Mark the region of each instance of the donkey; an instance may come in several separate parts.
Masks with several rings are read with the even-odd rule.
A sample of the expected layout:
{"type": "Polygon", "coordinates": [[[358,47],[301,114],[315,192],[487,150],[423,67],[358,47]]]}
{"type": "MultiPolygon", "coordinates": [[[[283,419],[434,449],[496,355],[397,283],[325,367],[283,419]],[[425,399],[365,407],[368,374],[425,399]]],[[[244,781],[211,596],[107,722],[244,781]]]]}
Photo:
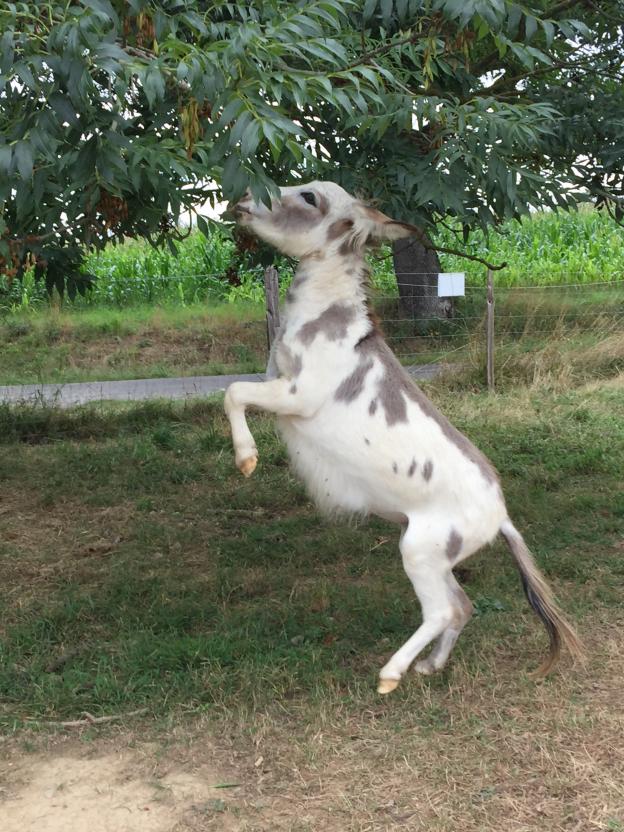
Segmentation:
{"type": "Polygon", "coordinates": [[[365,247],[379,241],[410,237],[418,231],[415,227],[392,219],[356,199],[335,183],[317,181],[304,186],[284,187],[269,208],[247,195],[232,208],[238,223],[285,254],[300,261],[285,302],[283,323],[270,354],[265,383],[234,382],[225,394],[225,410],[230,422],[237,468],[248,478],[256,468],[258,453],[244,413],[249,405],[275,414],[293,465],[322,512],[374,515],[399,523],[401,560],[422,608],[422,624],[380,670],[378,692],[390,693],[422,650],[435,640],[430,655],[415,662],[415,671],[429,675],[444,666],[460,633],[472,615],[473,606],[451,570],[501,532],[515,559],[529,604],[544,623],[551,648],[539,672],[545,675],[558,660],[562,642],[576,658],[582,656],[581,642],[563,616],[521,536],[509,518],[497,473],[486,457],[433,406],[392,353],[376,325],[367,302],[368,272],[364,257],[365,247]]]}

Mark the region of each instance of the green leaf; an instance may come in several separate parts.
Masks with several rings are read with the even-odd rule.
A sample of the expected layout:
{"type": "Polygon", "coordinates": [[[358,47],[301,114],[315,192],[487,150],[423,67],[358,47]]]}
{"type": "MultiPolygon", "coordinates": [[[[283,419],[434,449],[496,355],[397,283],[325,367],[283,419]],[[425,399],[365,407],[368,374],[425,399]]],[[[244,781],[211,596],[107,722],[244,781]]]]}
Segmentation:
{"type": "Polygon", "coordinates": [[[78,124],[78,119],[74,107],[68,97],[59,92],[55,92],[49,96],[48,101],[61,123],[66,122],[71,125],[78,124]]]}
{"type": "Polygon", "coordinates": [[[40,206],[45,189],[47,178],[45,169],[40,169],[35,174],[33,178],[33,183],[32,198],[36,209],[40,206]]]}
{"type": "Polygon", "coordinates": [[[33,170],[33,155],[31,147],[29,143],[25,141],[19,141],[15,147],[15,153],[16,165],[22,179],[27,181],[31,178],[33,170]]]}
{"type": "Polygon", "coordinates": [[[570,25],[575,29],[578,34],[585,38],[590,39],[592,38],[591,30],[589,28],[584,22],[575,19],[569,21],[570,25]]]}
{"type": "Polygon", "coordinates": [[[365,66],[361,66],[356,69],[364,78],[370,82],[373,87],[377,90],[379,89],[379,79],[377,75],[371,68],[365,66]]]}
{"type": "Polygon", "coordinates": [[[19,63],[14,66],[14,70],[23,83],[33,91],[37,91],[37,85],[33,75],[28,65],[24,63],[19,63]]]}
{"type": "Polygon", "coordinates": [[[510,48],[511,50],[521,62],[524,66],[531,70],[534,66],[534,61],[532,56],[528,53],[527,48],[517,43],[510,43],[510,48]]]}
{"type": "Polygon", "coordinates": [[[3,145],[0,145],[0,173],[6,176],[8,176],[11,165],[13,154],[13,150],[11,146],[7,144],[3,145]]]}
{"type": "Polygon", "coordinates": [[[555,32],[555,28],[552,22],[548,20],[541,21],[544,30],[546,41],[547,46],[551,45],[553,41],[555,32]]]}
{"type": "Polygon", "coordinates": [[[513,4],[510,7],[508,14],[508,33],[510,37],[513,37],[517,34],[522,15],[522,11],[519,5],[513,4]]]}
{"type": "Polygon", "coordinates": [[[525,31],[527,40],[531,40],[537,29],[537,22],[536,18],[530,15],[525,16],[525,31]]]}
{"type": "Polygon", "coordinates": [[[294,141],[289,139],[285,144],[286,147],[297,164],[301,164],[303,160],[304,156],[301,146],[294,141]]]}
{"type": "Polygon", "coordinates": [[[229,143],[231,148],[240,142],[245,131],[251,122],[252,118],[250,111],[245,110],[239,117],[233,125],[230,131],[229,143]]]}
{"type": "Polygon", "coordinates": [[[95,52],[96,62],[101,58],[111,58],[115,61],[121,63],[127,61],[128,57],[127,53],[119,46],[115,43],[109,42],[103,42],[96,47],[95,52]]]}
{"type": "Polygon", "coordinates": [[[334,28],[340,30],[341,26],[340,16],[336,15],[334,9],[334,14],[328,9],[320,5],[310,8],[308,13],[320,17],[330,24],[334,28]]]}
{"type": "Polygon", "coordinates": [[[197,226],[198,228],[205,238],[210,239],[211,235],[210,229],[209,225],[204,217],[198,214],[196,217],[197,226]]]}
{"type": "Polygon", "coordinates": [[[364,22],[368,22],[373,15],[377,7],[378,0],[366,0],[363,11],[363,18],[364,22]]]}
{"type": "Polygon", "coordinates": [[[380,7],[382,19],[384,26],[389,27],[392,19],[393,5],[393,0],[380,0],[380,7]]]}
{"type": "Polygon", "coordinates": [[[111,3],[107,0],[82,0],[82,4],[95,12],[105,21],[111,21],[117,24],[118,20],[117,15],[111,3]]]}
{"type": "Polygon", "coordinates": [[[143,78],[143,88],[151,108],[153,108],[156,103],[164,98],[165,90],[165,85],[163,77],[158,69],[149,69],[143,78]]]}
{"type": "Polygon", "coordinates": [[[264,135],[266,139],[271,146],[278,146],[279,136],[277,129],[270,120],[263,120],[261,123],[261,127],[264,135]]]}
{"type": "Polygon", "coordinates": [[[396,0],[396,13],[398,18],[400,22],[404,22],[408,14],[409,0],[396,0]]]}
{"type": "Polygon", "coordinates": [[[180,14],[180,18],[198,31],[202,35],[207,35],[208,30],[204,21],[195,11],[187,11],[180,14]]]}
{"type": "Polygon", "coordinates": [[[231,122],[230,121],[238,115],[244,107],[244,103],[240,98],[236,97],[231,100],[225,105],[216,126],[222,128],[231,122]]]}
{"type": "Polygon", "coordinates": [[[241,143],[241,157],[246,158],[252,156],[255,152],[259,143],[261,135],[261,130],[260,126],[257,122],[249,125],[244,131],[241,143]]]}
{"type": "Polygon", "coordinates": [[[13,45],[14,33],[11,29],[5,31],[0,40],[0,72],[4,73],[8,73],[12,66],[14,58],[14,49],[13,45]]]}
{"type": "Polygon", "coordinates": [[[303,40],[299,45],[301,49],[311,54],[325,62],[333,62],[333,55],[323,46],[313,41],[307,41],[303,40]]]}
{"type": "Polygon", "coordinates": [[[333,98],[336,103],[345,111],[351,115],[353,113],[353,109],[352,102],[344,91],[340,89],[335,89],[333,92],[333,98]]]}
{"type": "Polygon", "coordinates": [[[548,64],[552,64],[552,59],[542,51],[534,47],[530,46],[525,46],[527,52],[541,62],[548,64]]]}

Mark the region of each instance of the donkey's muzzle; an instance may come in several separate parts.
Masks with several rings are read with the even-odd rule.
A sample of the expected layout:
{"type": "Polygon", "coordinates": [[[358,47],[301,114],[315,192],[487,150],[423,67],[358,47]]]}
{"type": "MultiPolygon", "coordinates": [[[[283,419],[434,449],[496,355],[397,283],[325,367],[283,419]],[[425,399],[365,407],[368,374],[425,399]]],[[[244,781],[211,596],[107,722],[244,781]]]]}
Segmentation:
{"type": "Polygon", "coordinates": [[[246,215],[251,215],[251,206],[253,201],[252,199],[251,192],[248,190],[242,199],[235,203],[229,203],[224,213],[224,217],[239,220],[246,215]]]}

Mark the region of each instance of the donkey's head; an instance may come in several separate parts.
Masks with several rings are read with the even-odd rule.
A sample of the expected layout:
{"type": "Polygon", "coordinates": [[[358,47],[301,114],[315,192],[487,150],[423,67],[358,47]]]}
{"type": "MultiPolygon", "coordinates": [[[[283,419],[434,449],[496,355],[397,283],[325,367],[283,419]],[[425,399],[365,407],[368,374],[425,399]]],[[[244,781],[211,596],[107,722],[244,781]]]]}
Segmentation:
{"type": "Polygon", "coordinates": [[[415,227],[405,223],[395,221],[379,211],[360,202],[335,183],[315,181],[305,185],[281,188],[279,198],[274,199],[270,208],[254,201],[250,195],[245,196],[233,209],[238,222],[288,256],[302,258],[313,254],[321,256],[362,254],[366,246],[382,240],[393,240],[414,235],[418,231],[415,227]]]}

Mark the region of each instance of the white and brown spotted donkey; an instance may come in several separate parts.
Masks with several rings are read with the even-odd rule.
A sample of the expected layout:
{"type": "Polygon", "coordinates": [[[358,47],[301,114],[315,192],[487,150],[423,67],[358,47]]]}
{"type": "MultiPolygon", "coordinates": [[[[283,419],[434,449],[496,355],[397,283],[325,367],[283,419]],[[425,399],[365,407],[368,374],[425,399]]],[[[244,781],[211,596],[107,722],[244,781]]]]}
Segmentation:
{"type": "Polygon", "coordinates": [[[286,299],[283,322],[269,360],[268,380],[262,383],[234,382],[226,392],[225,409],[230,421],[237,468],[248,477],[256,468],[258,453],[244,414],[248,405],[275,413],[292,462],[320,509],[334,513],[373,514],[401,524],[400,548],[404,567],[422,607],[422,624],[380,671],[379,692],[391,692],[417,656],[435,639],[431,654],[415,663],[417,672],[429,674],[443,667],[461,631],[471,616],[473,605],[454,577],[452,569],[501,532],[515,558],[529,603],[545,625],[550,641],[550,653],[540,670],[545,673],[557,662],[563,641],[574,656],[581,656],[581,644],[558,608],[523,539],[509,518],[496,471],[482,453],[440,414],[398,362],[371,319],[367,299],[368,272],[364,258],[365,247],[376,241],[413,236],[415,229],[363,204],[333,182],[314,182],[309,185],[283,188],[270,209],[247,196],[233,208],[238,222],[288,256],[301,261],[286,299]]]}

